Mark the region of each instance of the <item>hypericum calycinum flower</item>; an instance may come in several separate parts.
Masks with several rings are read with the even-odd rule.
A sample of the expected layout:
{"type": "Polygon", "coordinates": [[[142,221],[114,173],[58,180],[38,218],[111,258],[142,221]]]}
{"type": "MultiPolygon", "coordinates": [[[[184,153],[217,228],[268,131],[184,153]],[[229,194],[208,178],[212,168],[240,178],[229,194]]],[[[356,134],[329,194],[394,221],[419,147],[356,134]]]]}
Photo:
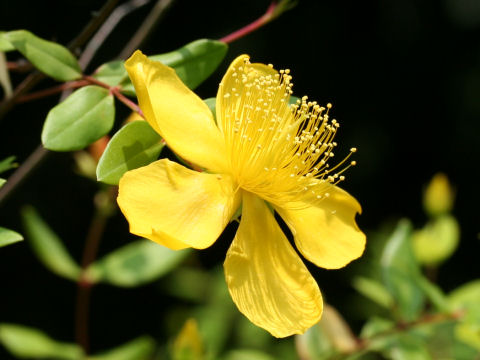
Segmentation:
{"type": "Polygon", "coordinates": [[[366,239],[355,223],[355,214],[362,210],[356,199],[335,185],[344,178],[339,168],[345,160],[334,166],[327,164],[337,143],[332,141],[339,124],[334,120],[329,121],[328,110],[304,98],[297,105],[289,106],[291,90],[289,70],[277,72],[272,66],[249,63],[249,56],[243,55],[232,62],[219,87],[216,103],[217,124],[207,105],[183,84],[172,69],[149,59],[137,50],[126,63],[126,68],[135,87],[140,107],[149,123],[179,156],[203,168],[207,172],[197,172],[164,158],[144,167],[127,172],[120,181],[118,204],[129,222],[131,232],[173,249],[210,247],[220,235],[238,208],[242,206],[241,222],[226,257],[224,268],[229,291],[240,311],[254,323],[279,338],[304,331],[320,320],[323,305],[319,287],[275,220],[272,208],[283,218],[293,233],[296,246],[303,256],[318,266],[329,269],[339,268],[362,255],[366,239]]]}

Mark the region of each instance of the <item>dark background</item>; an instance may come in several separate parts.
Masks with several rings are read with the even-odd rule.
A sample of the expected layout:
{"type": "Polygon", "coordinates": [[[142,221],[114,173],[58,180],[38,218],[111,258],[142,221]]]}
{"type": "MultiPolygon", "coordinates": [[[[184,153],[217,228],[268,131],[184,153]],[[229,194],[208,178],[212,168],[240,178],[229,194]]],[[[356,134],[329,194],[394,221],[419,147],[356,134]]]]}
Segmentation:
{"type": "MultiPolygon", "coordinates": [[[[389,219],[408,217],[419,227],[426,219],[421,206],[421,190],[435,172],[444,171],[456,187],[457,197],[454,213],[461,225],[461,246],[439,272],[439,284],[448,291],[465,282],[479,277],[478,263],[479,245],[478,176],[480,116],[480,2],[472,0],[299,1],[295,8],[268,25],[232,44],[225,60],[216,73],[196,90],[204,98],[214,96],[218,82],[231,60],[241,53],[248,53],[254,61],[274,64],[276,68],[291,68],[295,95],[306,95],[322,104],[333,102],[333,114],[342,125],[336,139],[339,144],[338,155],[354,146],[359,149],[355,156],[358,166],[349,170],[343,186],[359,200],[364,210],[357,222],[367,234],[389,219]]],[[[0,249],[0,322],[11,322],[40,327],[56,338],[70,342],[73,338],[73,314],[76,286],[51,274],[35,258],[25,242],[0,249]]],[[[23,232],[18,210],[25,204],[33,204],[64,241],[75,258],[80,258],[93,207],[92,196],[98,188],[96,184],[73,173],[74,164],[71,155],[55,153],[49,156],[0,208],[0,225],[23,232]]],[[[175,49],[197,38],[220,38],[249,23],[262,14],[268,6],[268,1],[185,1],[177,0],[141,48],[146,54],[157,54],[175,49]]],[[[162,319],[162,307],[170,300],[160,297],[153,284],[129,291],[100,285],[93,291],[92,336],[95,340],[94,349],[113,346],[144,332],[155,334],[162,319]]],[[[0,30],[27,29],[44,38],[68,44],[100,7],[99,0],[47,1],[1,0],[0,5],[0,30]]],[[[40,142],[40,133],[46,114],[58,101],[56,96],[18,107],[0,122],[0,159],[14,154],[21,164],[40,142]]],[[[122,21],[97,54],[88,71],[116,57],[154,4],[148,4],[122,21]]],[[[348,281],[341,272],[315,271],[321,288],[345,312],[348,281]]],[[[105,253],[131,240],[125,220],[118,214],[109,224],[100,252],[105,253]]],[[[230,227],[219,242],[199,256],[206,267],[221,263],[235,228],[230,227]]],[[[119,105],[117,111],[119,120],[129,112],[119,105]]],[[[36,89],[52,86],[51,81],[44,81],[36,89]]],[[[15,74],[12,79],[17,83],[24,75],[15,74]]],[[[0,349],[0,358],[8,357],[0,349]]],[[[8,54],[9,61],[18,55],[8,54]]]]}

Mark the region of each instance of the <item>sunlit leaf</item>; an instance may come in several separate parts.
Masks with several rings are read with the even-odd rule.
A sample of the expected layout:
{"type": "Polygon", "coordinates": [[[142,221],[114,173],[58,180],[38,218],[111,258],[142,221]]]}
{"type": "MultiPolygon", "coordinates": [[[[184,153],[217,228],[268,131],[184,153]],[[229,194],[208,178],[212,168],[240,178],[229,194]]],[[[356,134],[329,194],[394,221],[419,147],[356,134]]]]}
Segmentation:
{"type": "Polygon", "coordinates": [[[102,65],[97,69],[93,75],[93,77],[102,82],[112,87],[118,85],[121,81],[126,79],[128,76],[126,70],[124,66],[124,61],[120,60],[117,60],[106,63],[102,65]]]}
{"type": "Polygon", "coordinates": [[[480,352],[480,284],[480,280],[477,279],[461,286],[454,290],[448,296],[449,303],[455,310],[460,312],[461,316],[461,324],[456,329],[456,336],[465,343],[476,348],[480,352]]]}
{"type": "Polygon", "coordinates": [[[424,297],[423,292],[418,283],[421,274],[419,266],[414,256],[410,240],[412,229],[411,224],[406,220],[401,220],[385,246],[381,259],[382,275],[384,283],[395,301],[398,308],[398,314],[403,320],[410,321],[415,319],[422,309],[424,301],[424,297]]]}
{"type": "MultiPolygon", "coordinates": [[[[205,39],[201,39],[192,42],[174,51],[163,54],[148,57],[153,60],[162,62],[164,64],[173,68],[181,80],[191,89],[195,88],[211,75],[225,57],[228,47],[225,43],[213,40],[205,39]]],[[[121,84],[122,92],[132,95],[136,94],[134,88],[127,76],[121,84]]]]}
{"type": "Polygon", "coordinates": [[[141,239],[124,246],[114,251],[92,264],[87,270],[86,275],[91,282],[105,282],[116,286],[129,287],[139,286],[152,281],[167,273],[177,266],[190,252],[188,249],[176,251],[168,249],[149,240],[141,239]]]}
{"type": "Polygon", "coordinates": [[[453,216],[447,215],[441,215],[430,221],[427,224],[424,228],[414,232],[412,240],[415,255],[419,262],[426,265],[435,266],[448,259],[453,254],[457,247],[460,239],[460,229],[457,221],[453,216]]]}
{"type": "Polygon", "coordinates": [[[116,185],[122,176],[126,171],[138,168],[147,165],[158,158],[160,152],[164,145],[161,141],[161,137],[155,132],[147,122],[143,121],[135,121],[126,125],[121,129],[112,137],[99,161],[97,168],[97,180],[106,183],[116,185]]]}
{"type": "Polygon", "coordinates": [[[224,360],[275,360],[272,356],[265,353],[257,350],[243,349],[238,349],[240,350],[236,350],[230,351],[228,352],[223,359],[224,360]]]}
{"type": "Polygon", "coordinates": [[[150,359],[152,355],[155,348],[155,341],[151,337],[147,336],[142,336],[120,346],[110,350],[94,355],[88,357],[88,360],[141,360],[150,359]]]}
{"type": "MultiPolygon", "coordinates": [[[[23,236],[15,231],[0,227],[0,247],[1,247],[15,243],[23,240],[23,236]]],[[[0,183],[0,188],[1,186],[1,181],[0,183]]]]}
{"type": "Polygon", "coordinates": [[[28,31],[24,30],[10,31],[4,35],[9,42],[38,69],[54,79],[61,81],[68,81],[81,78],[82,72],[77,61],[70,51],[61,45],[53,42],[42,39],[28,31]]]}
{"type": "Polygon", "coordinates": [[[15,50],[15,48],[8,40],[6,36],[7,33],[3,31],[0,31],[0,52],[6,52],[10,51],[15,50]]]}
{"type": "Polygon", "coordinates": [[[16,160],[15,156],[10,156],[0,161],[0,173],[4,172],[8,170],[16,167],[17,165],[14,161],[16,160]]]}
{"type": "Polygon", "coordinates": [[[354,278],[353,283],[353,287],[360,293],[371,300],[380,305],[388,309],[390,309],[394,303],[394,300],[391,295],[385,287],[380,283],[375,280],[368,278],[359,276],[354,278]]]}
{"type": "Polygon", "coordinates": [[[6,180],[2,178],[0,178],[0,189],[6,182],[6,180]]]}
{"type": "Polygon", "coordinates": [[[77,264],[72,258],[59,238],[44,221],[39,215],[33,207],[25,207],[21,212],[26,234],[26,238],[39,260],[52,272],[60,276],[74,281],[78,281],[80,276],[81,270],[77,264]]]}
{"type": "Polygon", "coordinates": [[[19,325],[2,323],[0,326],[0,343],[12,354],[17,358],[28,359],[41,359],[78,360],[83,357],[83,351],[78,345],[69,343],[60,342],[53,339],[38,329],[19,325]]]}
{"type": "Polygon", "coordinates": [[[76,91],[72,94],[64,101],[50,110],[44,125],[42,133],[42,142],[46,149],[57,151],[69,151],[82,149],[100,138],[109,132],[113,125],[115,112],[114,101],[113,97],[108,90],[97,86],[86,86],[76,91]]]}

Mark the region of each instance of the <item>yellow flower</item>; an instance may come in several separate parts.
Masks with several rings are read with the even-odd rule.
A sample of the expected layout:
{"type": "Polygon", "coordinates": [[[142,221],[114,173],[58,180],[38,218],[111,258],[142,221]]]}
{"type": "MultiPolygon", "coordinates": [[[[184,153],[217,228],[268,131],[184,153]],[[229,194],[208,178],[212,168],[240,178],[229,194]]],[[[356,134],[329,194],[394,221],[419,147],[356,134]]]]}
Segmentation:
{"type": "Polygon", "coordinates": [[[184,85],[171,68],[150,60],[137,50],[126,63],[126,68],[135,87],[140,107],[149,123],[180,157],[203,168],[207,172],[197,172],[164,158],[144,167],[127,172],[120,181],[118,203],[129,223],[131,232],[173,249],[192,248],[202,249],[213,245],[241,204],[242,218],[235,237],[228,251],[224,265],[226,280],[231,296],[241,312],[254,323],[278,337],[301,333],[319,321],[322,313],[322,297],[317,284],[277,223],[271,207],[283,218],[293,234],[296,247],[304,257],[318,266],[329,269],[339,268],[362,255],[366,237],[355,224],[355,214],[362,212],[358,202],[335,184],[344,178],[339,168],[346,159],[332,167],[327,162],[336,144],[333,139],[339,124],[334,120],[329,121],[328,110],[304,98],[297,105],[289,106],[291,90],[291,77],[288,70],[278,72],[271,66],[249,62],[249,57],[243,54],[232,62],[219,87],[216,103],[217,124],[205,103],[184,85]]]}

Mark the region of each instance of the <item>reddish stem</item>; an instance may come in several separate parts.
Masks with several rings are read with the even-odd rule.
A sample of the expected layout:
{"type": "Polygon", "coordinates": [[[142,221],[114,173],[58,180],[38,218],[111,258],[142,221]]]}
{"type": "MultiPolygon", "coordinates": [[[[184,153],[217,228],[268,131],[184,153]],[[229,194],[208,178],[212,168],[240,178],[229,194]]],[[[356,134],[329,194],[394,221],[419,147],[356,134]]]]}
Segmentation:
{"type": "Polygon", "coordinates": [[[273,1],[268,8],[265,14],[253,22],[238,30],[218,40],[225,43],[230,43],[256,30],[264,25],[270,21],[274,18],[273,14],[278,4],[276,1],[273,1]]]}
{"type": "Polygon", "coordinates": [[[16,103],[22,103],[34,100],[52,95],[62,92],[65,90],[77,88],[85,86],[90,83],[86,80],[80,80],[76,81],[69,82],[47,89],[42,90],[25,95],[21,96],[16,99],[16,103]]]}

